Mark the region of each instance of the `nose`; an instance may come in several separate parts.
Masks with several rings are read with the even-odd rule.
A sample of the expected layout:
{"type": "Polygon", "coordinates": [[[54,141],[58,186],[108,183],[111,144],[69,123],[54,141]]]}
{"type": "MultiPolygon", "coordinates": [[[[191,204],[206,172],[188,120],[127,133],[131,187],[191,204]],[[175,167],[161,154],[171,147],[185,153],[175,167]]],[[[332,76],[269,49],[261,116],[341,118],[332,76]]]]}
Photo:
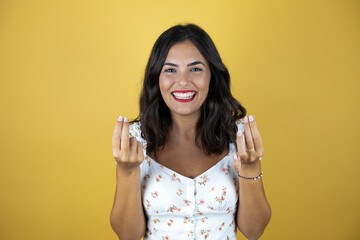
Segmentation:
{"type": "Polygon", "coordinates": [[[177,80],[178,84],[178,85],[182,86],[186,86],[190,84],[191,80],[189,74],[186,72],[182,73],[180,73],[177,80]]]}

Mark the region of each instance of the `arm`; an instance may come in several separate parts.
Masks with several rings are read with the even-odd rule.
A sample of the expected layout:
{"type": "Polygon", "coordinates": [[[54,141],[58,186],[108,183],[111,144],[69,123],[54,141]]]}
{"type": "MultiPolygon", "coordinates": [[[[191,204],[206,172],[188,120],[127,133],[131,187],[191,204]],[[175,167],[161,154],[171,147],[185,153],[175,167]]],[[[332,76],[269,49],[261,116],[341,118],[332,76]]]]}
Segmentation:
{"type": "Polygon", "coordinates": [[[146,233],[146,218],[142,207],[140,181],[140,168],[139,166],[143,160],[143,153],[141,143],[136,141],[136,138],[129,138],[129,124],[126,117],[123,124],[122,119],[117,121],[113,136],[113,155],[117,163],[116,172],[116,189],[113,207],[111,211],[110,219],[111,227],[117,235],[120,240],[135,239],[140,239],[146,233]]]}
{"type": "MultiPolygon", "coordinates": [[[[237,225],[242,234],[249,239],[258,239],[263,233],[266,227],[270,220],[271,216],[271,209],[269,204],[266,198],[261,178],[256,180],[243,179],[239,177],[239,202],[236,219],[237,221],[237,225]]],[[[252,166],[242,166],[239,172],[239,175],[244,176],[254,177],[259,175],[261,171],[261,165],[258,159],[257,162],[252,166]]]]}
{"type": "MultiPolygon", "coordinates": [[[[237,225],[240,231],[250,240],[257,239],[262,235],[271,217],[271,209],[269,204],[267,201],[261,178],[254,180],[246,179],[239,177],[239,202],[236,219],[237,225]]],[[[261,162],[258,157],[263,156],[263,148],[261,138],[256,125],[254,117],[250,115],[250,118],[245,117],[244,128],[244,133],[238,130],[237,141],[238,152],[234,156],[233,166],[238,174],[245,177],[254,177],[259,176],[261,169],[261,162]],[[244,139],[246,143],[246,147],[244,143],[244,139]]]]}

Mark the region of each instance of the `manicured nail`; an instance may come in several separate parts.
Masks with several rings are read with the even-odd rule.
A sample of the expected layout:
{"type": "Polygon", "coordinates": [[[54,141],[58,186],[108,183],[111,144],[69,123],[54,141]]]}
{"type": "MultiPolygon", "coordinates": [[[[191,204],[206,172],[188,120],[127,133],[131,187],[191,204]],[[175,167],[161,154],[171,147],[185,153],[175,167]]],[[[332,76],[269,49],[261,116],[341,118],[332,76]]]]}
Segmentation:
{"type": "Polygon", "coordinates": [[[120,121],[122,121],[122,116],[119,116],[117,120],[120,121]]]}
{"type": "Polygon", "coordinates": [[[242,131],[239,130],[237,133],[237,136],[240,136],[238,137],[242,136],[242,131]]]}
{"type": "Polygon", "coordinates": [[[128,119],[125,115],[124,120],[124,122],[128,122],[128,119]]]}
{"type": "Polygon", "coordinates": [[[236,152],[234,155],[234,159],[237,160],[238,158],[236,152]]]}
{"type": "Polygon", "coordinates": [[[244,121],[246,123],[248,123],[248,118],[249,117],[245,116],[244,121]]]}
{"type": "Polygon", "coordinates": [[[252,122],[254,119],[253,115],[250,115],[249,117],[249,121],[252,122]]]}

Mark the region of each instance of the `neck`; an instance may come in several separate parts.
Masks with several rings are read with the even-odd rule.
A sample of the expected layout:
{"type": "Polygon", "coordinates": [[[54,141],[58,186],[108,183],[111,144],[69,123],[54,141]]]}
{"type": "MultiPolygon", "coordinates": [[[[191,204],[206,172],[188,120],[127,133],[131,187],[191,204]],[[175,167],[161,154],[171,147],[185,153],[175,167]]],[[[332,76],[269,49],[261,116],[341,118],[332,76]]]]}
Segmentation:
{"type": "Polygon", "coordinates": [[[198,113],[196,116],[190,115],[192,116],[184,116],[173,114],[172,115],[172,124],[170,128],[170,135],[175,137],[176,139],[180,139],[192,141],[195,141],[196,130],[196,126],[200,116],[198,113]]]}

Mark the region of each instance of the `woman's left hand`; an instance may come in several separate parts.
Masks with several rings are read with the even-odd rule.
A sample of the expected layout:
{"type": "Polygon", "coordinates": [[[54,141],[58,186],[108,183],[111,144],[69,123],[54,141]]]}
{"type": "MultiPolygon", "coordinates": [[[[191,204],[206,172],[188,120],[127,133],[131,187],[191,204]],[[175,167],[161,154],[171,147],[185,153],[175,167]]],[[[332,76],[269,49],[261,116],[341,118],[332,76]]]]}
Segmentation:
{"type": "Polygon", "coordinates": [[[264,151],[260,134],[257,128],[256,123],[254,116],[250,115],[249,118],[245,115],[243,126],[244,124],[244,133],[239,130],[237,134],[237,145],[238,153],[234,154],[233,163],[234,168],[237,173],[241,175],[240,171],[248,169],[251,170],[256,170],[258,171],[260,163],[259,162],[259,158],[263,156],[264,151]],[[243,135],[245,135],[245,139],[246,147],[244,146],[244,142],[243,135]]]}

